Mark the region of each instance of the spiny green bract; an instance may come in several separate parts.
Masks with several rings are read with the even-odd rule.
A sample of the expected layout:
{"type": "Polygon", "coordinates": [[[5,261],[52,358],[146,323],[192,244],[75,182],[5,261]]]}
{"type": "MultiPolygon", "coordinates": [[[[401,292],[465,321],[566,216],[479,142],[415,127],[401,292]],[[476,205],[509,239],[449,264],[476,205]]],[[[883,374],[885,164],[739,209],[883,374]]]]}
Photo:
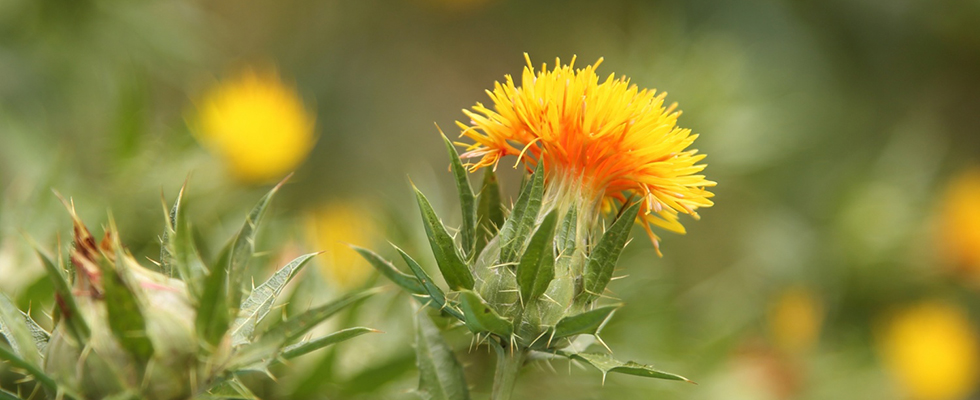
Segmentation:
{"type": "MultiPolygon", "coordinates": [[[[413,258],[396,247],[413,274],[406,274],[374,252],[361,248],[354,248],[383,274],[422,303],[458,320],[481,339],[503,352],[538,352],[585,361],[603,373],[616,372],[674,380],[688,380],[680,376],[663,372],[642,364],[616,361],[604,354],[563,351],[577,335],[598,335],[601,328],[621,304],[599,305],[598,301],[610,281],[617,261],[627,242],[640,205],[627,203],[608,228],[593,232],[589,221],[574,206],[545,200],[544,173],[540,166],[525,182],[517,199],[506,218],[495,174],[488,168],[479,195],[472,191],[467,173],[452,143],[443,136],[450,158],[462,212],[462,225],[455,239],[451,236],[423,194],[415,189],[422,220],[439,270],[449,287],[449,292],[440,288],[413,258]]],[[[420,386],[420,394],[430,390],[420,386]]]]}
{"type": "MultiPolygon", "coordinates": [[[[54,398],[93,399],[180,399],[255,398],[236,376],[248,372],[268,373],[269,365],[375,330],[359,327],[308,340],[300,340],[313,326],[374,292],[358,292],[275,323],[262,323],[285,286],[317,253],[303,255],[279,269],[266,282],[246,292],[244,273],[253,253],[258,224],[281,182],[252,209],[237,236],[226,246],[216,262],[206,264],[200,258],[194,244],[191,227],[185,217],[183,189],[166,218],[159,272],[142,267],[122,245],[112,219],[103,238],[97,241],[76,215],[72,206],[66,203],[74,223],[74,242],[68,266],[54,260],[34,245],[55,288],[55,328],[49,333],[13,305],[7,297],[0,294],[0,337],[0,359],[23,372],[54,398]]],[[[0,398],[19,398],[14,394],[0,389],[0,398]]]]}

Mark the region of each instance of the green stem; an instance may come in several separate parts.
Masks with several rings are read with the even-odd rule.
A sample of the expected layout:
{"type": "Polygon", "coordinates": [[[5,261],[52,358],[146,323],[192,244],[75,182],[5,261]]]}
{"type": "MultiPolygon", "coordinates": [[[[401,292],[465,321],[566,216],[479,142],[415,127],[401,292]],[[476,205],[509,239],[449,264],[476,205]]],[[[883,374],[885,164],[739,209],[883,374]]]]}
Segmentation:
{"type": "Polygon", "coordinates": [[[526,357],[526,350],[509,347],[498,346],[494,346],[497,354],[497,361],[492,392],[490,400],[509,400],[513,391],[516,379],[526,357]]]}

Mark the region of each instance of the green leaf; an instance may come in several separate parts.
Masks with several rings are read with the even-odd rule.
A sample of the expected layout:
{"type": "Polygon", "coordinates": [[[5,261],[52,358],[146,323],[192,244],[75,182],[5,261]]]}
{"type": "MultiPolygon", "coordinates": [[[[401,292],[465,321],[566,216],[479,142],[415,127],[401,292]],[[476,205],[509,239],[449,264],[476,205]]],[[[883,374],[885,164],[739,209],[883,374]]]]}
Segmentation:
{"type": "Polygon", "coordinates": [[[184,193],[186,184],[181,189],[175,202],[167,216],[167,223],[162,241],[161,254],[161,261],[164,271],[168,271],[171,276],[176,272],[187,285],[190,292],[195,300],[200,300],[203,290],[203,282],[208,273],[207,269],[201,259],[195,244],[193,234],[190,223],[185,216],[184,193]]]}
{"type": "Polygon", "coordinates": [[[485,171],[481,190],[479,196],[479,202],[477,216],[478,220],[477,235],[477,240],[474,254],[479,255],[483,250],[487,243],[496,235],[503,224],[505,219],[504,214],[504,209],[497,177],[492,168],[484,168],[485,171]]]}
{"type": "Polygon", "coordinates": [[[7,340],[15,354],[26,361],[31,363],[36,366],[41,366],[41,355],[33,337],[25,321],[23,314],[7,296],[0,293],[0,331],[7,340]]]}
{"type": "Polygon", "coordinates": [[[464,258],[469,259],[475,256],[474,252],[477,234],[477,225],[476,202],[468,177],[468,172],[463,166],[458,153],[450,140],[445,135],[441,135],[443,139],[451,160],[451,168],[454,175],[457,190],[459,197],[462,216],[462,224],[460,232],[464,258]]]}
{"type": "Polygon", "coordinates": [[[38,244],[28,237],[28,240],[34,248],[44,267],[46,273],[53,283],[55,291],[55,302],[68,329],[69,334],[79,343],[87,343],[90,332],[89,328],[82,315],[79,311],[72,291],[61,269],[55,265],[53,261],[43,252],[38,244]]]}
{"type": "Polygon", "coordinates": [[[440,332],[427,315],[418,312],[416,334],[416,349],[419,374],[419,387],[418,392],[424,400],[468,400],[470,397],[463,369],[451,349],[443,338],[440,332]]]}
{"type": "Polygon", "coordinates": [[[231,249],[230,244],[222,250],[217,263],[211,268],[209,273],[205,278],[201,296],[197,309],[196,324],[199,336],[207,343],[214,347],[218,345],[230,326],[231,319],[228,290],[228,266],[231,249]]]}
{"type": "Polygon", "coordinates": [[[0,400],[23,400],[22,398],[15,394],[11,392],[1,389],[0,390],[0,400]]]}
{"type": "Polygon", "coordinates": [[[281,356],[285,359],[291,359],[328,346],[368,333],[380,333],[380,331],[371,328],[361,327],[354,327],[335,332],[318,338],[288,346],[283,351],[281,356]]]}
{"type": "Polygon", "coordinates": [[[557,247],[558,255],[557,263],[560,270],[564,271],[568,270],[570,261],[571,262],[577,246],[576,240],[577,238],[577,207],[570,207],[568,211],[565,215],[557,230],[555,241],[557,247]]]}
{"type": "Polygon", "coordinates": [[[50,333],[43,328],[27,313],[21,311],[36,347],[40,354],[46,354],[47,345],[50,339],[50,333]]]}
{"type": "Polygon", "coordinates": [[[474,288],[474,280],[468,267],[461,257],[452,238],[435,213],[426,197],[418,189],[413,187],[417,197],[418,204],[424,224],[427,236],[438,266],[446,282],[452,290],[469,289],[474,288]]]}
{"type": "Polygon", "coordinates": [[[587,303],[592,301],[601,295],[610,281],[618,259],[628,240],[630,231],[634,224],[639,209],[640,203],[634,203],[606,230],[594,248],[589,256],[584,275],[584,289],[580,296],[580,302],[587,303]]]}
{"type": "Polygon", "coordinates": [[[514,328],[512,323],[501,316],[475,292],[467,290],[460,291],[461,302],[461,306],[467,327],[474,333],[489,332],[497,335],[503,338],[510,339],[513,334],[514,328]]]}
{"type": "Polygon", "coordinates": [[[611,372],[661,379],[684,381],[690,383],[694,382],[682,376],[666,372],[656,369],[649,365],[642,364],[631,361],[624,362],[616,360],[607,354],[597,353],[571,353],[558,350],[557,354],[584,362],[592,366],[602,372],[604,381],[607,374],[611,372]]]}
{"type": "Polygon", "coordinates": [[[533,231],[542,203],[544,184],[544,178],[543,163],[539,163],[537,168],[531,177],[531,181],[524,185],[515,204],[510,216],[504,223],[500,232],[500,238],[502,247],[500,261],[505,264],[516,261],[522,250],[527,237],[533,231]]]}
{"type": "Polygon", "coordinates": [[[287,344],[299,338],[318,324],[347,307],[376,293],[373,289],[349,294],[333,302],[313,308],[290,318],[271,328],[260,336],[254,343],[245,346],[233,357],[231,370],[246,367],[250,368],[253,364],[261,362],[268,363],[278,356],[287,344]]]}
{"type": "Polygon", "coordinates": [[[525,307],[530,305],[546,291],[555,274],[554,236],[557,217],[557,210],[552,210],[544,219],[532,237],[530,242],[521,258],[516,271],[517,280],[525,307]]]}
{"type": "Polygon", "coordinates": [[[33,376],[41,385],[52,392],[57,392],[59,388],[56,382],[42,371],[39,366],[32,364],[16,355],[12,350],[1,344],[0,345],[0,360],[6,360],[12,367],[23,369],[27,375],[33,376]]]}
{"type": "Polygon", "coordinates": [[[202,399],[212,399],[216,400],[221,399],[252,400],[258,400],[259,398],[242,383],[236,378],[232,378],[221,382],[216,385],[209,390],[206,395],[199,397],[202,399]]]}
{"type": "Polygon", "coordinates": [[[601,307],[575,315],[566,317],[561,319],[556,326],[552,340],[582,334],[590,334],[595,335],[602,326],[608,319],[614,311],[621,307],[621,304],[607,306],[601,307]]]}
{"type": "Polygon", "coordinates": [[[146,323],[137,294],[133,291],[128,275],[124,275],[126,270],[119,265],[126,262],[127,255],[122,249],[122,245],[118,241],[118,233],[112,236],[117,239],[113,244],[116,249],[115,258],[115,265],[111,264],[107,257],[103,254],[101,265],[103,274],[102,278],[107,314],[107,320],[111,331],[123,348],[137,360],[139,365],[144,365],[152,356],[154,352],[153,346],[147,334],[146,323]]]}
{"type": "Polygon", "coordinates": [[[367,249],[352,245],[351,247],[372,265],[376,269],[390,280],[411,294],[416,295],[427,295],[427,291],[422,285],[420,281],[414,276],[406,274],[400,271],[391,263],[372,251],[367,249]]]}
{"type": "Polygon", "coordinates": [[[253,337],[255,327],[268,313],[285,286],[312,258],[321,253],[309,253],[296,258],[280,269],[264,283],[252,290],[250,294],[241,305],[239,313],[232,325],[230,331],[232,335],[232,345],[236,346],[250,341],[253,337]]]}
{"type": "Polygon", "coordinates": [[[228,304],[236,307],[240,304],[243,293],[243,282],[247,266],[255,251],[254,247],[259,225],[264,214],[273,197],[291,176],[290,174],[269,191],[252,209],[235,239],[227,268],[229,286],[227,295],[229,296],[228,304]]]}
{"type": "Polygon", "coordinates": [[[455,317],[460,320],[463,320],[463,315],[455,306],[448,301],[444,293],[432,280],[422,267],[408,254],[398,247],[392,244],[415,275],[430,299],[429,305],[434,308],[438,309],[447,313],[455,317]]]}

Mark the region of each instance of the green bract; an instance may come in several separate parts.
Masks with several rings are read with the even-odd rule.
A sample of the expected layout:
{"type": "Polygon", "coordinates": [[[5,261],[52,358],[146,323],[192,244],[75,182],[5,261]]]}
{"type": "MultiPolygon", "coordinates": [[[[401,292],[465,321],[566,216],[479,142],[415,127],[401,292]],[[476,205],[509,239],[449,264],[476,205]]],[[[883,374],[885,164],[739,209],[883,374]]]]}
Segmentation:
{"type": "MultiPolygon", "coordinates": [[[[269,365],[375,330],[358,327],[307,340],[300,339],[321,322],[374,292],[359,292],[279,321],[264,320],[285,286],[317,253],[305,254],[286,264],[258,287],[245,286],[245,269],[254,252],[254,241],[262,216],[280,185],[275,187],[252,209],[238,234],[212,263],[203,263],[195,247],[190,224],[185,218],[183,189],[167,216],[158,271],[142,267],[122,245],[116,228],[111,219],[104,238],[96,240],[68,205],[74,224],[74,244],[68,265],[55,261],[37,246],[37,252],[55,288],[55,326],[50,334],[0,294],[0,334],[7,342],[0,341],[0,358],[34,379],[51,397],[81,399],[176,399],[256,398],[236,377],[251,370],[268,374],[269,365]]],[[[11,398],[12,393],[2,392],[0,398],[11,398]]]]}
{"type": "MultiPolygon", "coordinates": [[[[513,379],[500,368],[516,370],[531,352],[540,352],[550,357],[559,356],[585,362],[604,373],[615,372],[666,379],[688,380],[680,376],[660,371],[638,363],[617,361],[604,354],[571,352],[564,350],[577,335],[598,335],[601,328],[621,304],[599,304],[640,209],[639,204],[626,204],[608,228],[602,229],[586,218],[595,218],[577,209],[578,205],[547,198],[544,173],[540,166],[526,181],[506,219],[495,174],[488,168],[480,194],[474,196],[467,173],[450,141],[444,137],[459,195],[463,224],[455,238],[450,235],[424,195],[415,190],[427,236],[440,272],[448,286],[447,291],[438,286],[416,260],[396,247],[412,274],[403,273],[376,253],[360,248],[355,248],[379,271],[422,303],[458,320],[480,338],[498,350],[498,367],[493,399],[508,398],[513,379]]],[[[463,374],[447,372],[439,374],[431,371],[433,360],[419,359],[423,372],[419,391],[425,398],[468,399],[466,390],[449,391],[433,386],[435,382],[445,386],[446,380],[463,374]]],[[[424,344],[419,337],[418,348],[432,348],[431,333],[426,333],[424,344]]],[[[447,368],[459,368],[458,362],[441,362],[447,368]]],[[[420,322],[420,326],[429,326],[429,322],[420,322]]],[[[420,352],[419,357],[430,357],[420,352]]]]}

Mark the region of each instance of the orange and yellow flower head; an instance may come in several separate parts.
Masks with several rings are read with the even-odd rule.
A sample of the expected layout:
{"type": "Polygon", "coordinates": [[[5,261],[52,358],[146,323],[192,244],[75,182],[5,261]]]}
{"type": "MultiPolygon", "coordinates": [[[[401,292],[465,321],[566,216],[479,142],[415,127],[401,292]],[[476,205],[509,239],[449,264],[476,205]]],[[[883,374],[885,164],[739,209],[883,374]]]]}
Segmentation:
{"type": "Polygon", "coordinates": [[[642,201],[642,210],[637,222],[643,225],[655,245],[659,248],[659,239],[650,227],[654,226],[678,233],[686,233],[678,218],[682,212],[698,219],[697,208],[712,206],[713,193],[705,189],[716,184],[700,173],[706,166],[699,163],[705,156],[690,148],[698,135],[676,125],[680,113],[674,104],[665,104],[666,93],[639,88],[624,77],[617,78],[612,74],[602,81],[595,71],[602,61],[576,70],[573,62],[563,66],[558,58],[550,72],[545,64],[536,72],[527,54],[520,86],[508,74],[504,83],[496,82],[493,91],[487,92],[493,102],[492,109],[478,102],[472,109],[463,111],[470,119],[469,124],[458,122],[463,135],[473,140],[461,158],[475,159],[470,168],[496,167],[504,156],[514,155],[530,169],[543,162],[547,184],[552,196],[570,197],[582,207],[597,211],[627,202],[642,201]]]}

